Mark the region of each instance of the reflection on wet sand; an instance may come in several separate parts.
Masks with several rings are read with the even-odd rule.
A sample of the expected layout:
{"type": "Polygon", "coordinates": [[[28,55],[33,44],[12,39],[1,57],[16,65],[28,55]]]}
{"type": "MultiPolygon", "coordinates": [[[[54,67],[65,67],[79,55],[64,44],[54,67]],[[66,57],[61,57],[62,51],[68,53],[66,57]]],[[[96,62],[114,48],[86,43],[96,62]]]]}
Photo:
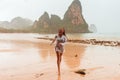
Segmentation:
{"type": "Polygon", "coordinates": [[[49,55],[49,50],[47,49],[41,49],[39,46],[38,49],[39,47],[38,52],[40,56],[40,59],[41,57],[43,61],[46,61],[49,55]]]}
{"type": "Polygon", "coordinates": [[[48,43],[44,42],[40,43],[42,42],[38,43],[34,45],[38,50],[38,52],[40,56],[40,58],[43,58],[41,59],[45,61],[45,59],[46,61],[48,57],[52,57],[56,56],[54,50],[54,46],[50,46],[49,41],[48,43]]]}
{"type": "Polygon", "coordinates": [[[60,77],[59,75],[57,80],[61,80],[61,75],[60,77]]]}
{"type": "Polygon", "coordinates": [[[81,46],[76,44],[71,45],[70,44],[66,45],[64,56],[63,55],[64,61],[68,67],[72,69],[75,68],[79,67],[80,66],[80,62],[84,53],[86,47],[85,46],[81,46]]]}

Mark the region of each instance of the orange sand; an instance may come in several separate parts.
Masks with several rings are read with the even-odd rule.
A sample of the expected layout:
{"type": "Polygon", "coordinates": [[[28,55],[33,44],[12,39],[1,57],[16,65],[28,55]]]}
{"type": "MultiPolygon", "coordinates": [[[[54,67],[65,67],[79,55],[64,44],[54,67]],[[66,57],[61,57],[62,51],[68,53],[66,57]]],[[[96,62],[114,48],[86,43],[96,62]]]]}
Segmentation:
{"type": "Polygon", "coordinates": [[[54,45],[52,46],[49,45],[51,41],[34,39],[32,40],[24,40],[20,39],[14,40],[2,40],[1,38],[0,43],[1,44],[3,44],[0,47],[0,80],[120,80],[120,47],[115,47],[95,46],[90,46],[82,45],[75,43],[67,43],[65,46],[65,50],[62,61],[61,68],[61,76],[58,76],[57,73],[56,59],[56,55],[54,51],[54,45]],[[82,76],[84,75],[74,73],[74,71],[78,70],[80,69],[86,69],[86,75],[82,76]]]}

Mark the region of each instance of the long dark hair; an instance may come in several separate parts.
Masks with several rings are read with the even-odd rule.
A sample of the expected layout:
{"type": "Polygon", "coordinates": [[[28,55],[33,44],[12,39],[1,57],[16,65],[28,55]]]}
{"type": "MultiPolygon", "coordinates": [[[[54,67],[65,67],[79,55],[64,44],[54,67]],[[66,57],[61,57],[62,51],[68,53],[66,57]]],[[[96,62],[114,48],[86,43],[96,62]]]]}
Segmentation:
{"type": "Polygon", "coordinates": [[[64,28],[62,29],[63,31],[63,35],[66,36],[66,33],[64,28]]]}
{"type": "Polygon", "coordinates": [[[67,39],[68,41],[68,37],[67,36],[64,28],[62,28],[63,32],[63,34],[67,39]]]}

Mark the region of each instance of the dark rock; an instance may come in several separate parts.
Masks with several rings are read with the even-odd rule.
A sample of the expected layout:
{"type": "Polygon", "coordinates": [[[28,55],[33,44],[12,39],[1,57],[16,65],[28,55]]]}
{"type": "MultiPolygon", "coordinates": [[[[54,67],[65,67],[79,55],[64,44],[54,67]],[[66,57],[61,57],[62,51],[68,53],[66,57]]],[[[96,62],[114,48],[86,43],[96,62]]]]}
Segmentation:
{"type": "Polygon", "coordinates": [[[77,53],[75,56],[76,57],[78,57],[77,53]]]}
{"type": "Polygon", "coordinates": [[[75,71],[75,73],[83,75],[86,75],[85,71],[87,71],[85,69],[81,69],[77,71],[75,71]]]}

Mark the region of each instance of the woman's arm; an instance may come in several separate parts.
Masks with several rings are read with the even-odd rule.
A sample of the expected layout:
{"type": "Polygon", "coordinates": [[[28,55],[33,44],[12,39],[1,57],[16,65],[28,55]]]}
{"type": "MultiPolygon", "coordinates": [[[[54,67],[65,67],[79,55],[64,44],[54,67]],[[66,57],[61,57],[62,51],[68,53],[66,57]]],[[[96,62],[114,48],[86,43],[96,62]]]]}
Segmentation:
{"type": "Polygon", "coordinates": [[[55,37],[51,43],[50,45],[52,45],[56,40],[57,36],[55,36],[55,37]]]}

